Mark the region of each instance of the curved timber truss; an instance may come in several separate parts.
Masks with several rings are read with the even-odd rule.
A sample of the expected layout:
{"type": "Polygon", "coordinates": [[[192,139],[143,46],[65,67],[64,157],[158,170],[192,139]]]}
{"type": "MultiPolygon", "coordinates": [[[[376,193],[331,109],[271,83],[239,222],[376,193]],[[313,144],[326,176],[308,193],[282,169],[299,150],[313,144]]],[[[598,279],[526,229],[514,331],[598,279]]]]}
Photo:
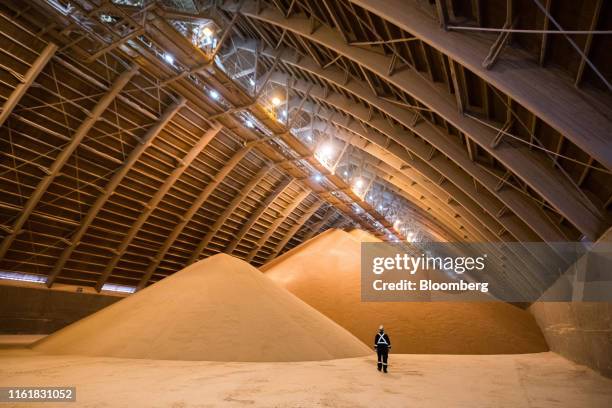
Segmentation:
{"type": "MultiPolygon", "coordinates": [[[[58,283],[88,285],[102,291],[108,282],[140,289],[206,256],[223,251],[260,265],[329,227],[361,227],[384,239],[409,239],[418,230],[422,239],[478,242],[596,240],[611,224],[612,119],[609,56],[610,36],[597,31],[611,6],[600,0],[581,6],[582,15],[592,15],[586,26],[560,27],[558,22],[572,18],[556,0],[536,1],[518,8],[512,0],[496,0],[496,7],[484,7],[479,0],[359,0],[167,1],[35,0],[23,8],[18,0],[7,0],[0,8],[1,47],[8,59],[2,62],[2,103],[0,140],[3,146],[0,256],[3,269],[43,275],[48,286],[58,283]],[[326,142],[336,147],[334,157],[322,160],[317,150],[326,142]],[[412,219],[414,227],[396,227],[400,217],[412,219]],[[549,67],[560,61],[570,61],[564,71],[549,67]],[[583,31],[577,38],[563,30],[583,31]],[[492,8],[507,10],[502,19],[492,8]],[[352,185],[357,174],[361,186],[352,185]]],[[[538,267],[538,258],[526,247],[512,246],[518,256],[508,270],[518,274],[525,267],[538,267]]],[[[502,264],[503,252],[491,255],[502,264]]]]}
{"type": "MultiPolygon", "coordinates": [[[[24,11],[18,1],[2,3],[2,49],[9,58],[2,64],[3,94],[2,114],[3,172],[1,268],[43,276],[48,286],[58,283],[89,285],[102,291],[108,283],[141,288],[205,256],[225,250],[259,265],[328,227],[362,227],[383,238],[403,236],[365,200],[314,158],[313,153],[210,62],[218,50],[210,54],[197,50],[164,16],[163,9],[123,10],[124,2],[32,2],[24,11]],[[184,74],[187,66],[199,67],[198,75],[184,74]]],[[[440,238],[451,238],[424,210],[417,214],[440,238]]]]}

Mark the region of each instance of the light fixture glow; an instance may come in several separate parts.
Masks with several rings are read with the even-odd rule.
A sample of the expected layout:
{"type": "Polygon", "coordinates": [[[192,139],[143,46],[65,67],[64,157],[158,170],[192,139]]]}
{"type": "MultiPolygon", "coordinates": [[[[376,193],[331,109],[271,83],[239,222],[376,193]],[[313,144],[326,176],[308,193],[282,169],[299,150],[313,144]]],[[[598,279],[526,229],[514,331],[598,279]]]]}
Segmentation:
{"type": "Polygon", "coordinates": [[[348,172],[346,171],[344,171],[343,174],[346,178],[348,176],[348,172]]]}
{"type": "Polygon", "coordinates": [[[104,291],[110,291],[126,293],[134,293],[136,290],[136,288],[131,286],[122,285],[108,284],[104,284],[101,290],[104,291]]]}
{"type": "Polygon", "coordinates": [[[315,178],[315,181],[320,182],[322,181],[322,176],[320,174],[316,174],[314,178],[315,178]]]}
{"type": "Polygon", "coordinates": [[[364,186],[364,182],[363,179],[359,178],[357,178],[355,182],[355,187],[358,188],[358,189],[363,187],[364,186]]]}
{"type": "Polygon", "coordinates": [[[209,94],[213,99],[218,100],[220,96],[220,94],[215,90],[211,90],[210,89],[209,94]]]}
{"type": "Polygon", "coordinates": [[[323,158],[325,159],[329,159],[333,156],[334,150],[333,146],[329,143],[322,146],[319,151],[319,155],[323,158]]]}
{"type": "Polygon", "coordinates": [[[249,128],[253,128],[254,126],[253,122],[252,121],[247,119],[245,122],[245,126],[247,126],[249,128]]]}
{"type": "Polygon", "coordinates": [[[172,55],[168,53],[164,53],[163,56],[163,58],[168,64],[173,65],[174,63],[174,59],[173,55],[172,55]]]}
{"type": "Polygon", "coordinates": [[[205,27],[202,32],[205,37],[210,38],[212,37],[214,33],[213,32],[209,27],[205,27]]]}
{"type": "Polygon", "coordinates": [[[0,279],[8,280],[21,281],[41,283],[46,283],[47,277],[26,273],[12,272],[4,271],[0,271],[0,279]]]}
{"type": "Polygon", "coordinates": [[[254,87],[255,83],[254,79],[250,78],[249,81],[249,83],[252,87],[253,85],[254,87]]]}
{"type": "Polygon", "coordinates": [[[280,98],[276,97],[273,97],[271,101],[273,106],[278,106],[282,103],[281,102],[280,98]]]}

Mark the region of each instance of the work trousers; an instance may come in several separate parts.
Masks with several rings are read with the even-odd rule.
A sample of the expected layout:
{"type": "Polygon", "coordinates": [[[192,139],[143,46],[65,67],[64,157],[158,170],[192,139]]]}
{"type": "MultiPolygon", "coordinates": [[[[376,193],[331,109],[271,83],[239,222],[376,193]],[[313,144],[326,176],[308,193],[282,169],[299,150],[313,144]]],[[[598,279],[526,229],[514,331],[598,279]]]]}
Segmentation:
{"type": "Polygon", "coordinates": [[[378,369],[380,372],[381,368],[386,372],[387,371],[388,351],[389,351],[388,347],[384,346],[377,346],[376,351],[377,351],[378,363],[378,369]]]}

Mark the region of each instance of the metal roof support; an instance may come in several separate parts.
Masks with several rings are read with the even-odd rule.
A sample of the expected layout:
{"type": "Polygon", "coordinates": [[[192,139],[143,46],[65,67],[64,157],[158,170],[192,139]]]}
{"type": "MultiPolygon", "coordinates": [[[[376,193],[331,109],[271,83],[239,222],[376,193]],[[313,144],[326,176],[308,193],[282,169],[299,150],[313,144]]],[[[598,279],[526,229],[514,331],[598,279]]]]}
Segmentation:
{"type": "Polygon", "coordinates": [[[49,168],[47,173],[38,184],[26,203],[18,217],[12,225],[10,234],[5,237],[0,247],[0,259],[4,257],[14,240],[48,188],[59,174],[61,169],[96,122],[100,116],[107,108],[114,99],[137,72],[137,68],[133,67],[119,75],[111,87],[98,102],[88,116],[77,129],[70,142],[63,148],[49,168]]]}

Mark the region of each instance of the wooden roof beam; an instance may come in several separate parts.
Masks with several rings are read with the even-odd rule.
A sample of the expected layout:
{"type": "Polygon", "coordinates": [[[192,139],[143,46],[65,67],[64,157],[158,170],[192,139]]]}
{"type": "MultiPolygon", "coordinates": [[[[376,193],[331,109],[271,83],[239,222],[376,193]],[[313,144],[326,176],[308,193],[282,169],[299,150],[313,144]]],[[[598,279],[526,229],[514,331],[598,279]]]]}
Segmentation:
{"type": "Polygon", "coordinates": [[[96,285],[96,290],[100,291],[102,287],[126,251],[133,240],[151,215],[168,192],[185,171],[210,142],[215,138],[222,128],[219,124],[206,131],[184,157],[179,160],[179,163],[156,191],[154,195],[148,201],[136,220],[125,235],[119,247],[113,251],[113,256],[106,266],[96,285]]]}
{"type": "Polygon", "coordinates": [[[4,238],[0,247],[0,259],[4,257],[17,235],[22,229],[31,214],[48,188],[59,174],[61,169],[102,114],[130,80],[138,71],[137,68],[133,67],[125,71],[117,77],[111,87],[101,98],[85,120],[81,124],[77,129],[71,140],[59,153],[49,168],[47,173],[38,184],[26,203],[23,209],[11,227],[11,233],[4,238]]]}
{"type": "Polygon", "coordinates": [[[285,178],[275,188],[242,226],[240,230],[224,250],[225,253],[232,254],[239,243],[257,220],[270,206],[289,186],[293,180],[290,178],[285,178]]]}
{"type": "Polygon", "coordinates": [[[301,202],[305,200],[311,192],[308,188],[299,193],[297,197],[283,210],[280,213],[272,223],[266,230],[266,231],[258,240],[255,246],[251,250],[245,259],[246,262],[251,262],[267,241],[274,233],[277,229],[291,214],[299,206],[301,202]]]}
{"type": "Polygon", "coordinates": [[[302,238],[302,242],[306,242],[310,239],[316,234],[318,234],[322,227],[326,225],[330,220],[335,213],[336,215],[336,211],[333,207],[329,207],[321,219],[310,227],[308,231],[302,238]]]}
{"type": "Polygon", "coordinates": [[[160,132],[171,120],[174,116],[185,104],[185,100],[181,98],[179,101],[169,106],[160,117],[158,121],[149,129],[125,160],[122,165],[113,175],[111,179],[104,188],[101,195],[95,201],[81,221],[78,229],[74,232],[69,240],[70,244],[65,248],[55,264],[46,282],[47,286],[51,287],[57,277],[61,272],[65,264],[79,244],[81,239],[100,211],[109,198],[115,191],[129,171],[140,158],[144,152],[153,142],[160,132]]]}
{"type": "MultiPolygon", "coordinates": [[[[298,15],[288,19],[273,9],[265,9],[259,15],[253,12],[253,1],[247,1],[242,11],[245,16],[287,30],[340,53],[411,95],[438,114],[458,129],[466,134],[524,181],[590,239],[596,239],[608,225],[601,210],[596,211],[565,175],[550,166],[524,146],[500,146],[494,150],[488,145],[495,135],[491,129],[470,117],[464,116],[459,113],[450,95],[431,92],[431,83],[415,72],[408,70],[397,72],[391,78],[386,74],[389,57],[345,44],[331,27],[322,26],[315,33],[310,34],[308,28],[308,20],[298,15]]],[[[609,162],[612,169],[612,146],[607,142],[594,157],[602,159],[602,163],[609,162]],[[610,151],[609,157],[600,157],[604,151],[610,151]]],[[[576,102],[583,105],[583,100],[576,102]]],[[[591,111],[587,116],[593,116],[591,111]]],[[[233,7],[224,5],[229,9],[233,7]]]]}
{"type": "Polygon", "coordinates": [[[2,127],[15,107],[43,69],[54,55],[58,48],[58,46],[52,43],[48,43],[47,45],[35,60],[17,86],[13,90],[2,106],[0,113],[0,127],[2,127]]]}
{"type": "MultiPolygon", "coordinates": [[[[425,159],[429,158],[429,151],[426,145],[416,139],[414,135],[391,128],[386,121],[383,121],[379,118],[371,118],[367,120],[368,114],[363,108],[361,110],[341,95],[334,93],[329,93],[326,98],[322,100],[340,110],[371,126],[379,131],[384,135],[391,136],[398,134],[393,139],[396,143],[404,147],[421,159],[418,160],[402,151],[395,148],[395,154],[402,158],[405,162],[419,171],[423,175],[431,175],[430,180],[435,183],[439,178],[438,171],[445,173],[451,173],[451,180],[455,180],[454,184],[460,186],[466,194],[474,198],[475,203],[488,203],[483,198],[481,193],[472,189],[471,184],[471,179],[467,174],[463,175],[461,170],[454,167],[452,163],[442,157],[432,157],[429,165],[425,159]],[[456,180],[462,180],[458,185],[456,180]],[[433,169],[428,170],[429,166],[433,169]]],[[[365,132],[357,126],[351,124],[347,126],[357,133],[393,154],[394,148],[387,146],[377,134],[365,132]]],[[[533,234],[529,235],[529,231],[520,232],[520,224],[515,223],[515,227],[508,228],[516,234],[517,239],[532,240],[533,234]]],[[[312,87],[311,96],[317,99],[323,98],[322,90],[318,87],[312,87]]],[[[307,85],[302,81],[296,81],[295,90],[304,90],[307,85]]],[[[282,82],[284,74],[274,73],[273,78],[278,77],[282,82]]],[[[493,185],[497,181],[490,177],[491,188],[494,189],[493,185]]],[[[345,127],[341,122],[337,122],[338,126],[345,127]]],[[[312,108],[308,107],[304,110],[311,112],[312,108]]],[[[491,203],[491,209],[498,206],[491,203]]],[[[496,213],[492,209],[491,214],[496,213]]]]}
{"type": "MultiPolygon", "coordinates": [[[[353,81],[347,84],[343,83],[343,74],[335,68],[321,69],[313,62],[304,57],[299,59],[284,50],[282,57],[283,63],[297,67],[337,86],[389,115],[423,139],[433,144],[443,153],[463,169],[460,173],[467,172],[469,176],[476,177],[490,192],[494,193],[497,180],[475,163],[471,161],[464,146],[453,138],[444,136],[444,132],[428,122],[413,123],[413,119],[406,111],[383,99],[375,96],[364,87],[353,81]]],[[[552,224],[545,217],[539,216],[540,210],[536,208],[528,210],[527,207],[534,207],[522,193],[509,189],[498,197],[502,201],[543,239],[549,241],[561,241],[566,240],[556,225],[552,224]]],[[[243,43],[237,42],[237,47],[251,50],[254,44],[250,42],[243,43]]],[[[405,145],[413,138],[412,134],[408,139],[397,140],[400,144],[405,145]]],[[[270,49],[263,49],[261,55],[270,55],[270,49]]],[[[422,147],[422,143],[414,144],[415,148],[422,147]]],[[[533,239],[518,238],[528,241],[533,239]]],[[[410,142],[409,150],[411,150],[412,142],[410,142]]],[[[358,107],[350,106],[354,110],[358,107]]]]}
{"type": "Polygon", "coordinates": [[[186,265],[189,265],[199,260],[207,246],[229,217],[233,214],[236,209],[251,192],[266,176],[271,170],[274,167],[270,165],[265,165],[238,193],[215,222],[198,245],[186,265]]]}
{"type": "MultiPolygon", "coordinates": [[[[506,49],[507,59],[498,61],[496,69],[488,70],[482,67],[481,63],[489,50],[487,42],[459,32],[442,32],[431,18],[425,14],[416,1],[394,0],[349,0],[352,2],[406,30],[467,68],[535,114],[609,169],[612,169],[612,146],[607,138],[612,124],[611,114],[606,115],[583,98],[580,92],[563,78],[525,59],[519,50],[506,49]],[[518,60],[526,69],[514,69],[518,60]],[[535,90],[533,84],[541,84],[535,90]]],[[[550,11],[550,0],[544,6],[547,15],[550,11]]],[[[549,24],[549,18],[545,15],[545,29],[549,24]]]]}
{"type": "MultiPolygon", "coordinates": [[[[423,177],[428,179],[430,183],[422,183],[428,187],[433,195],[441,196],[446,195],[452,197],[466,209],[470,215],[464,215],[465,219],[477,220],[487,228],[483,230],[478,222],[474,223],[476,229],[488,235],[487,229],[495,235],[500,229],[500,225],[507,225],[513,236],[522,237],[519,224],[508,218],[496,219],[498,203],[490,199],[490,197],[476,190],[472,192],[470,179],[461,180],[458,185],[455,177],[450,178],[454,183],[448,183],[438,186],[440,175],[436,170],[420,165],[421,161],[411,156],[403,149],[397,149],[398,144],[385,147],[387,151],[419,172],[423,177]]],[[[340,128],[345,128],[372,144],[364,146],[357,144],[355,138],[350,137],[346,139],[357,147],[390,164],[394,163],[386,154],[377,155],[373,150],[374,146],[382,146],[381,141],[373,138],[376,134],[370,133],[353,123],[343,125],[339,119],[335,124],[340,128]]],[[[313,112],[314,108],[309,104],[304,107],[304,111],[313,112]]],[[[438,157],[431,160],[439,160],[444,163],[449,163],[446,159],[438,157]]],[[[303,88],[302,82],[296,81],[296,89],[303,88]]],[[[315,98],[319,90],[314,88],[312,93],[315,98]]],[[[344,134],[337,132],[336,136],[342,139],[344,134]]],[[[401,165],[397,168],[403,172],[410,171],[402,169],[401,165]]],[[[318,116],[326,113],[318,110],[318,116]]],[[[512,240],[516,239],[511,236],[504,239],[512,240]]],[[[328,94],[327,102],[333,101],[328,94]]],[[[421,155],[426,154],[425,145],[421,155]]],[[[448,171],[447,173],[453,174],[457,171],[448,171]]]]}
{"type": "Polygon", "coordinates": [[[268,259],[273,259],[283,250],[286,245],[296,234],[305,223],[313,216],[315,212],[319,210],[323,204],[323,201],[317,201],[304,213],[290,229],[286,232],[281,240],[278,244],[274,247],[273,252],[268,259]]]}
{"type": "MultiPolygon", "coordinates": [[[[450,225],[455,225],[452,216],[447,220],[445,214],[455,214],[454,210],[447,208],[448,204],[440,201],[437,197],[446,197],[450,194],[433,183],[427,181],[425,177],[415,171],[411,166],[405,165],[401,158],[390,156],[389,153],[374,143],[370,143],[362,134],[355,134],[337,127],[334,131],[336,137],[356,147],[359,151],[363,151],[366,161],[370,162],[380,176],[382,171],[392,176],[384,176],[383,179],[401,189],[406,198],[418,207],[422,208],[425,219],[418,219],[431,230],[441,227],[440,222],[446,222],[450,225]],[[423,201],[419,198],[426,195],[433,209],[423,205],[423,201]],[[436,222],[430,226],[428,218],[432,215],[426,213],[432,209],[436,222]],[[367,159],[371,156],[380,160],[372,161],[367,159]],[[409,179],[410,180],[398,184],[399,180],[409,179]],[[422,186],[413,180],[417,179],[421,182],[422,186]]],[[[320,131],[325,128],[325,123],[315,119],[312,126],[320,131]]],[[[446,232],[442,234],[449,241],[460,241],[463,234],[449,238],[446,232]]],[[[484,230],[479,221],[472,224],[477,225],[476,230],[484,230]]],[[[463,217],[468,219],[467,213],[460,207],[463,217]]],[[[476,220],[476,217],[471,217],[471,220],[476,220]]],[[[497,222],[495,228],[499,228],[497,222]]],[[[458,197],[460,202],[462,197],[458,197]]],[[[478,218],[482,220],[482,216],[478,218]]],[[[480,234],[472,234],[476,236],[480,234]]]]}
{"type": "Polygon", "coordinates": [[[143,289],[146,285],[158,266],[183,230],[197,212],[208,199],[213,192],[223,181],[227,176],[252,149],[252,147],[244,147],[234,154],[231,158],[215,176],[213,180],[203,189],[197,198],[192,204],[182,219],[175,227],[171,234],[167,237],[158,253],[152,260],[146,270],[144,275],[137,286],[137,290],[143,289]]]}

